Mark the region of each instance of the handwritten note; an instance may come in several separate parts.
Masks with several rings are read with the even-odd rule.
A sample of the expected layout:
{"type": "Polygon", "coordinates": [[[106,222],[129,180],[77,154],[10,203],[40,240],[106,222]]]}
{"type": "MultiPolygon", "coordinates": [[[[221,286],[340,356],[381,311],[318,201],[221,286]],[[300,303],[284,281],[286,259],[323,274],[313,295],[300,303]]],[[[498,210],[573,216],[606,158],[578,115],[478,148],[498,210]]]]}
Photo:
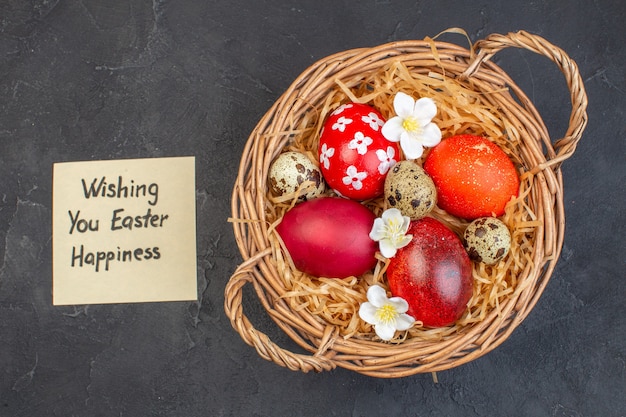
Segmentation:
{"type": "Polygon", "coordinates": [[[197,300],[196,256],[195,157],[166,158],[138,159],[55,163],[53,169],[53,305],[59,305],[197,300]]]}

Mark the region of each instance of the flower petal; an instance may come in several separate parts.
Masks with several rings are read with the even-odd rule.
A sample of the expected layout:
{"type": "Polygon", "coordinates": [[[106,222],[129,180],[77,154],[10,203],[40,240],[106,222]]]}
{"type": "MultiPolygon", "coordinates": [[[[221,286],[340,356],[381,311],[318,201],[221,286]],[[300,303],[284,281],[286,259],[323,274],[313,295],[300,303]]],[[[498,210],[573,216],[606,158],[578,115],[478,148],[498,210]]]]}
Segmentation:
{"type": "Polygon", "coordinates": [[[367,294],[367,299],[374,307],[379,308],[389,301],[388,300],[385,289],[378,285],[373,285],[368,289],[367,294]]]}
{"type": "Polygon", "coordinates": [[[442,134],[438,126],[434,123],[430,123],[423,127],[422,138],[422,144],[427,147],[431,147],[435,146],[441,142],[442,134]]]}
{"type": "Polygon", "coordinates": [[[403,217],[401,212],[399,209],[395,208],[391,208],[384,211],[381,216],[382,220],[386,223],[387,223],[391,220],[396,219],[398,222],[403,221],[403,217]]]}
{"type": "Polygon", "coordinates": [[[401,297],[399,297],[395,296],[397,297],[392,297],[388,299],[388,303],[390,303],[395,309],[398,313],[402,314],[407,312],[409,307],[408,302],[404,299],[401,297]]]}
{"type": "Polygon", "coordinates": [[[437,108],[435,102],[431,99],[427,97],[423,97],[416,101],[414,107],[412,114],[420,123],[422,125],[429,123],[436,116],[437,112],[437,108]]]}
{"type": "MultiPolygon", "coordinates": [[[[401,229],[400,229],[403,234],[406,234],[410,226],[410,222],[411,220],[409,216],[403,216],[403,221],[401,229]]],[[[408,235],[408,236],[412,238],[412,235],[408,235]]]]}
{"type": "Polygon", "coordinates": [[[376,317],[376,313],[377,309],[371,302],[365,302],[360,305],[359,311],[359,317],[367,323],[370,324],[376,324],[378,321],[376,317]]]}
{"type": "Polygon", "coordinates": [[[386,121],[382,128],[381,132],[387,140],[392,142],[396,142],[400,141],[401,134],[405,131],[402,125],[403,121],[401,117],[396,116],[386,121]]]}
{"type": "Polygon", "coordinates": [[[400,249],[406,246],[411,243],[413,236],[412,234],[408,234],[408,235],[403,236],[401,240],[398,242],[396,242],[396,246],[395,244],[396,249],[400,249]]]}
{"type": "Polygon", "coordinates": [[[382,239],[386,236],[386,230],[384,222],[385,221],[381,218],[376,218],[373,225],[372,229],[369,235],[370,238],[375,241],[378,241],[382,239]]]}
{"type": "Polygon", "coordinates": [[[394,325],[392,324],[383,324],[381,323],[374,326],[375,331],[378,336],[383,340],[388,341],[392,339],[395,333],[396,329],[394,325]]]}
{"type": "Polygon", "coordinates": [[[400,141],[401,147],[407,159],[417,159],[421,157],[423,153],[423,148],[422,144],[418,141],[412,138],[409,134],[405,132],[401,137],[400,141]]]}
{"type": "Polygon", "coordinates": [[[416,103],[414,99],[410,96],[402,92],[399,92],[395,95],[393,104],[395,113],[402,118],[405,118],[413,115],[416,103]]]}
{"type": "Polygon", "coordinates": [[[391,258],[395,256],[397,252],[397,247],[389,240],[391,239],[382,239],[379,243],[379,248],[382,255],[387,258],[391,258]]]}
{"type": "Polygon", "coordinates": [[[412,326],[415,321],[415,319],[411,316],[407,314],[401,314],[397,317],[395,325],[396,329],[402,331],[407,330],[412,326]]]}

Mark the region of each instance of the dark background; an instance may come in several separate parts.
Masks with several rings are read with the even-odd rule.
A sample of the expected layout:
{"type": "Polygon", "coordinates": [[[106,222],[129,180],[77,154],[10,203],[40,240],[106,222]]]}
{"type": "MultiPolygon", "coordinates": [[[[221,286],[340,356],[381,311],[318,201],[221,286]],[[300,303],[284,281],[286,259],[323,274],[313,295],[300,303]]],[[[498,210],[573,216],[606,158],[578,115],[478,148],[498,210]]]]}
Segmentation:
{"type": "MultiPolygon", "coordinates": [[[[626,416],[626,334],[625,271],[626,157],[625,2],[621,0],[533,1],[413,1],[397,0],[331,1],[233,0],[229,1],[51,0],[0,0],[0,416],[626,416]],[[228,222],[231,190],[244,143],[257,122],[276,99],[307,66],[331,53],[404,39],[421,39],[451,27],[463,27],[474,42],[494,32],[503,33],[522,29],[542,36],[565,50],[578,64],[589,95],[589,124],[574,156],[563,165],[567,226],[563,251],[548,287],[534,310],[502,346],[478,360],[439,374],[437,384],[429,374],[391,380],[375,379],[340,369],[320,374],[292,372],[264,360],[233,331],[223,311],[223,286],[241,260],[228,222]],[[55,161],[196,155],[199,302],[52,307],[51,301],[51,170],[55,161]]],[[[494,59],[517,81],[538,108],[555,139],[566,131],[570,109],[566,83],[557,68],[548,60],[520,50],[504,51],[494,59]]],[[[290,340],[274,327],[254,297],[248,293],[244,311],[281,346],[292,348],[290,340]]],[[[445,35],[440,39],[467,46],[467,40],[460,35],[445,35]]]]}

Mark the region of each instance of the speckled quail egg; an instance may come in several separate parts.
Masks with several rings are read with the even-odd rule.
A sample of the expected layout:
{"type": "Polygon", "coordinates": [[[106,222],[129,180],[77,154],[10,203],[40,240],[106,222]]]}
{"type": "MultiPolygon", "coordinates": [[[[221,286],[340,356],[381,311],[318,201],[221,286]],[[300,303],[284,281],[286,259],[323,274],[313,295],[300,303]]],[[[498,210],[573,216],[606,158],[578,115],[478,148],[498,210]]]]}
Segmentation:
{"type": "Polygon", "coordinates": [[[436,206],[437,194],[433,180],[426,173],[421,166],[414,162],[409,160],[404,160],[396,163],[390,170],[387,175],[384,188],[386,204],[391,208],[398,208],[404,216],[408,216],[412,220],[416,220],[422,218],[436,206]]]}
{"type": "Polygon", "coordinates": [[[511,235],[506,225],[500,220],[494,217],[482,217],[474,220],[469,224],[464,233],[464,246],[470,258],[474,261],[492,265],[498,262],[508,254],[511,244],[511,235]]]}
{"type": "Polygon", "coordinates": [[[320,170],[307,156],[302,153],[293,151],[288,151],[279,155],[270,167],[268,177],[270,190],[273,195],[278,197],[296,192],[304,182],[310,181],[311,185],[302,188],[298,197],[300,201],[309,200],[317,197],[325,192],[326,186],[320,170]]]}

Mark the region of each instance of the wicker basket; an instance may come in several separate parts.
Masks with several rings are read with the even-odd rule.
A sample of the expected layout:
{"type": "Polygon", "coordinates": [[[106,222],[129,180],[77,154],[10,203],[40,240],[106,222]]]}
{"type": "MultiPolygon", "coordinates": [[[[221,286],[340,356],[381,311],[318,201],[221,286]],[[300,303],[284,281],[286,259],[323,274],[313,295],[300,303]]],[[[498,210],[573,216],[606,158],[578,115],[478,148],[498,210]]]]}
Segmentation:
{"type": "Polygon", "coordinates": [[[562,50],[538,36],[524,32],[495,34],[477,42],[469,49],[431,39],[394,42],[372,48],[355,49],[335,54],[315,63],[296,79],[259,122],[245,145],[232,198],[232,222],[237,243],[243,259],[225,288],[225,310],[235,330],[266,359],[293,370],[317,372],[341,367],[371,376],[389,378],[450,369],[480,357],[500,345],[526,317],[539,299],[553,271],[562,247],[564,232],[563,186],[560,164],[573,154],[587,122],[586,110],[587,98],[577,66],[562,50]],[[284,278],[289,262],[279,262],[285,255],[272,239],[273,231],[267,218],[268,206],[266,177],[271,162],[297,135],[302,125],[316,125],[329,91],[340,85],[347,89],[358,85],[369,74],[398,61],[412,72],[423,74],[442,74],[488,96],[491,104],[521,142],[516,146],[517,162],[523,166],[529,189],[525,194],[523,204],[531,212],[536,224],[527,264],[516,275],[516,288],[482,319],[435,339],[410,338],[397,343],[386,343],[368,335],[346,337],[335,324],[322,321],[308,309],[295,308],[282,297],[286,291],[284,278]],[[528,98],[504,72],[489,60],[499,51],[509,47],[523,48],[547,57],[554,62],[565,76],[571,97],[572,110],[567,131],[562,139],[552,141],[540,116],[528,98]],[[303,349],[303,353],[295,353],[280,347],[255,328],[243,312],[242,290],[250,282],[263,306],[277,325],[303,349]]]}

